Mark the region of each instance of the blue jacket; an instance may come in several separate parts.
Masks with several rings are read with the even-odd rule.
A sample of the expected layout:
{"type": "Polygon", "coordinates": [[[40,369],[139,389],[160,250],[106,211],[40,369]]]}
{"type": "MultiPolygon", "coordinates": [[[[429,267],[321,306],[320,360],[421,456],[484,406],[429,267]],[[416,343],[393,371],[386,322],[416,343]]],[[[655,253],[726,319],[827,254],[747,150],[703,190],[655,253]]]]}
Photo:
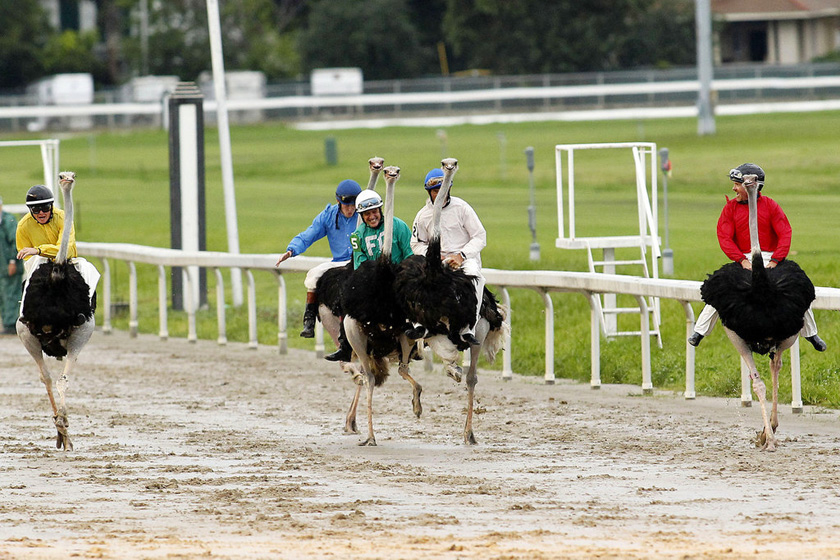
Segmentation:
{"type": "Polygon", "coordinates": [[[311,225],[305,230],[297,235],[288,243],[287,250],[292,251],[292,257],[302,254],[316,241],[326,236],[328,240],[333,257],[332,261],[347,261],[352,258],[353,254],[349,236],[356,230],[358,220],[356,212],[348,219],[340,212],[338,204],[327,205],[324,210],[315,217],[311,225]]]}

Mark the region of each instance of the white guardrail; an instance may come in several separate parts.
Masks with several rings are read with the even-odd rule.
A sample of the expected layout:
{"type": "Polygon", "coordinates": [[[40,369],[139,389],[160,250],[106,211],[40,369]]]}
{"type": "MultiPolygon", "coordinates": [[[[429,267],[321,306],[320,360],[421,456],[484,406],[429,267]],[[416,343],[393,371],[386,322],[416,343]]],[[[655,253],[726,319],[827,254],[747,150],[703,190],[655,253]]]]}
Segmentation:
{"type": "MultiPolygon", "coordinates": [[[[454,91],[411,93],[386,93],[337,96],[286,96],[255,99],[231,99],[227,101],[228,111],[344,107],[442,105],[511,100],[589,98],[599,98],[613,96],[638,96],[698,92],[700,87],[697,80],[668,81],[618,84],[572,85],[541,87],[517,87],[454,91]]],[[[0,119],[83,116],[146,115],[161,115],[165,109],[162,102],[143,103],[101,103],[82,105],[0,107],[0,119]]],[[[818,76],[814,77],[731,79],[712,80],[712,89],[716,91],[740,91],[744,90],[785,91],[800,89],[819,89],[840,87],[840,76],[818,76]]],[[[217,106],[215,100],[205,100],[203,105],[205,112],[214,113],[217,106]]]]}
{"type": "MultiPolygon", "coordinates": [[[[168,275],[165,267],[197,266],[213,270],[216,276],[218,344],[226,344],[225,299],[222,269],[237,268],[244,270],[248,286],[247,300],[250,348],[257,348],[256,290],[252,269],[274,272],[278,282],[278,349],[281,354],[287,353],[287,300],[283,272],[305,272],[328,259],[300,256],[288,260],[275,268],[276,255],[189,251],[128,244],[77,242],[80,254],[101,259],[103,266],[101,284],[98,289],[103,317],[103,332],[111,332],[111,260],[126,261],[129,271],[129,330],[131,336],[138,336],[138,311],[136,262],[157,266],[159,282],[159,337],[168,338],[167,314],[168,306],[168,275]]],[[[596,303],[598,294],[625,294],[635,297],[641,308],[641,351],[642,389],[645,394],[652,394],[650,341],[646,297],[657,297],[676,301],[682,305],[686,318],[686,338],[693,330],[695,318],[690,302],[701,301],[699,281],[648,278],[598,273],[559,271],[512,271],[484,268],[483,273],[488,284],[498,287],[500,302],[510,310],[511,306],[508,288],[530,288],[541,294],[545,308],[545,383],[554,383],[554,313],[550,292],[579,293],[588,299],[591,310],[591,387],[600,388],[600,359],[601,325],[596,303]]],[[[801,398],[799,345],[798,340],[790,350],[792,393],[791,407],[795,413],[804,410],[801,398]]],[[[817,287],[813,309],[840,310],[840,288],[817,287]]],[[[188,321],[188,341],[197,341],[195,309],[191,308],[193,286],[189,274],[184,274],[184,284],[188,293],[184,299],[188,321]]],[[[695,348],[686,342],[686,382],[684,395],[686,399],[694,399],[695,348]]],[[[511,337],[504,342],[502,378],[512,378],[511,359],[511,337]]],[[[742,404],[747,407],[752,402],[749,379],[742,362],[742,404]]],[[[323,328],[319,322],[316,329],[315,352],[321,357],[324,351],[323,328]]]]}

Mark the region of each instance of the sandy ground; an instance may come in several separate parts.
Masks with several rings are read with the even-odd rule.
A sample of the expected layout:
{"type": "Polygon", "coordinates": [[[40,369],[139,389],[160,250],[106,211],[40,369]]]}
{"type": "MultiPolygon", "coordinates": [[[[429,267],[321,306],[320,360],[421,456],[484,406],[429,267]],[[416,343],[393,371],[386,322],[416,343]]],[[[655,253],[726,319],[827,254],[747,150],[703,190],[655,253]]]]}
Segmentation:
{"type": "MultiPolygon", "coordinates": [[[[50,408],[35,366],[15,337],[0,337],[0,558],[436,558],[840,558],[840,419],[836,411],[809,409],[795,416],[783,405],[777,453],[757,451],[751,441],[762,420],[757,406],[742,409],[737,398],[688,401],[667,392],[644,398],[635,386],[606,386],[598,391],[566,381],[547,387],[541,379],[518,377],[503,383],[496,372],[481,372],[474,428],[479,445],[462,444],[466,391],[440,371],[428,372],[417,362],[412,369],[423,386],[424,414],[419,420],[411,414],[409,385],[394,372],[374,398],[378,447],[358,447],[359,435],[343,435],[344,418],[354,387],[348,375],[305,350],[279,355],[274,347],[226,346],[97,332],[81,357],[67,397],[74,451],[56,451],[50,408]]],[[[359,424],[364,427],[367,415],[360,407],[359,424]]]]}

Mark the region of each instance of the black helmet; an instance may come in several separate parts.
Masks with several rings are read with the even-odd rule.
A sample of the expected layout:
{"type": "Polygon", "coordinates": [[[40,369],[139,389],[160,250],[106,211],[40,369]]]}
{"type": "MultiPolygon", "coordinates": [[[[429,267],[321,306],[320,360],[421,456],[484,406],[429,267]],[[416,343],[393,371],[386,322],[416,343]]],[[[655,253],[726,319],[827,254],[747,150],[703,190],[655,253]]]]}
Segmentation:
{"type": "Polygon", "coordinates": [[[34,185],[28,191],[26,197],[26,205],[29,206],[53,203],[54,199],[53,193],[45,185],[34,185]]]}
{"type": "Polygon", "coordinates": [[[729,177],[733,182],[743,183],[743,176],[748,175],[756,175],[757,178],[758,189],[760,192],[764,185],[765,177],[765,172],[761,167],[753,163],[745,163],[734,169],[730,170],[729,177]]]}
{"type": "Polygon", "coordinates": [[[50,212],[48,221],[51,221],[53,216],[52,207],[54,200],[53,194],[48,188],[43,185],[34,185],[28,191],[26,197],[26,204],[34,219],[36,216],[35,208],[40,208],[41,211],[46,210],[50,212]]]}

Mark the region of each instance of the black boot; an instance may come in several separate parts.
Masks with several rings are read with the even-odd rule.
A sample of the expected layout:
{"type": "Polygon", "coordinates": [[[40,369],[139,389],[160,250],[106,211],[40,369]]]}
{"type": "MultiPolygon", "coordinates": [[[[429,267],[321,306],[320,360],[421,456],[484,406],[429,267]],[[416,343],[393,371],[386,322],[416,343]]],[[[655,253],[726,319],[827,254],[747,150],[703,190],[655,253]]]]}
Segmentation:
{"type": "Polygon", "coordinates": [[[687,340],[690,345],[697,347],[705,336],[695,331],[692,334],[687,340]]]}
{"type": "Polygon", "coordinates": [[[806,338],[813,346],[818,352],[823,352],[827,349],[827,345],[817,334],[806,338]]]}
{"type": "Polygon", "coordinates": [[[315,326],[317,310],[317,303],[306,303],[305,312],[303,318],[304,329],[300,332],[300,336],[304,338],[313,338],[315,326]]]}
{"type": "Polygon", "coordinates": [[[352,359],[352,348],[347,339],[343,323],[343,320],[340,325],[339,342],[339,348],[333,353],[325,356],[325,359],[329,361],[337,361],[350,362],[352,359]]]}

